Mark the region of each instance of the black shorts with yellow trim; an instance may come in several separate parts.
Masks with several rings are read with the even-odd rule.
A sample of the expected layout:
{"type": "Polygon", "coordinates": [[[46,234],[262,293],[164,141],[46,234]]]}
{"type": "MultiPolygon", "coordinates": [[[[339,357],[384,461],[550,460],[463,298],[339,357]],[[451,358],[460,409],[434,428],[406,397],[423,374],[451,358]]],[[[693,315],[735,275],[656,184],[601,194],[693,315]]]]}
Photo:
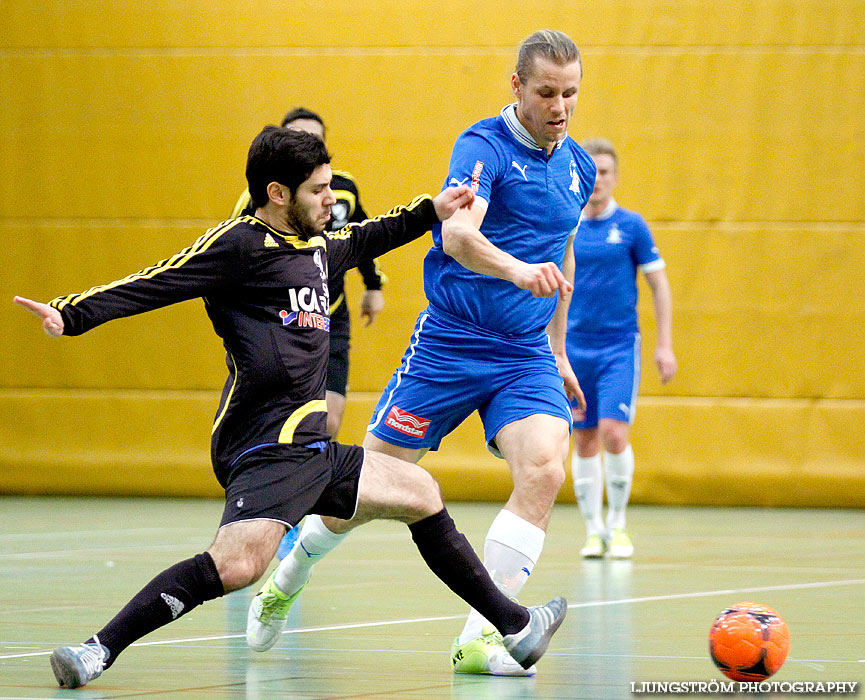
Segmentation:
{"type": "Polygon", "coordinates": [[[331,314],[329,358],[326,381],[326,390],[345,396],[348,388],[350,333],[350,317],[345,301],[331,314]]]}
{"type": "Polygon", "coordinates": [[[236,468],[226,489],[226,502],[220,526],[245,520],[268,519],[282,522],[288,527],[294,527],[306,514],[313,513],[351,520],[356,510],[360,475],[363,463],[363,449],[357,446],[328,442],[322,450],[294,445],[269,445],[248,454],[236,468]]]}

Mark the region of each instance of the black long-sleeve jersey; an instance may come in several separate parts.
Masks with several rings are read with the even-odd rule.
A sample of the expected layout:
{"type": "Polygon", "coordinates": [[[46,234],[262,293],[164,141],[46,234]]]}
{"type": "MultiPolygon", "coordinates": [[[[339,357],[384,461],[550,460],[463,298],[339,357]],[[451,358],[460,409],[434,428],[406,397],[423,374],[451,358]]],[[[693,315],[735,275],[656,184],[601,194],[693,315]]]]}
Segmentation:
{"type": "MultiPolygon", "coordinates": [[[[361,204],[358,186],[353,176],[345,171],[333,170],[331,185],[336,201],[331,210],[332,217],[328,223],[328,230],[334,232],[343,228],[349,223],[360,223],[369,217],[361,204]]],[[[382,270],[377,260],[373,258],[361,260],[356,264],[367,290],[380,290],[387,281],[387,277],[382,270]]],[[[329,280],[331,299],[331,315],[339,309],[345,313],[344,278],[346,270],[336,274],[331,269],[329,280]]],[[[248,189],[242,193],[234,207],[231,216],[254,215],[255,209],[252,203],[248,189]]]]}
{"type": "Polygon", "coordinates": [[[423,194],[406,207],[397,207],[387,214],[306,240],[275,230],[256,217],[246,215],[217,225],[176,255],[110,284],[94,287],[85,292],[56,298],[49,303],[63,314],[64,335],[78,335],[112,319],[133,315],[201,296],[216,333],[223,339],[229,375],[226,381],[212,431],[211,456],[217,477],[225,487],[229,473],[243,454],[268,444],[306,444],[327,440],[325,390],[329,342],[329,305],[328,274],[340,273],[357,265],[359,259],[375,257],[421,236],[438,220],[430,197],[423,194]]]}

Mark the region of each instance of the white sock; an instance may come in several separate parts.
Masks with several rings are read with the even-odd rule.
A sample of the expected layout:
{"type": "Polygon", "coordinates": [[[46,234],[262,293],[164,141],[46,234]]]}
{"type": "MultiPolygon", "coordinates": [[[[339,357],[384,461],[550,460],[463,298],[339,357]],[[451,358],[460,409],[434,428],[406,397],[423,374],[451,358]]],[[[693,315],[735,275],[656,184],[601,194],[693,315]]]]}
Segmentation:
{"type": "MultiPolygon", "coordinates": [[[[517,596],[531,573],[542,551],[545,534],[543,530],[510,511],[502,509],[494,520],[488,532],[484,549],[484,563],[493,580],[502,592],[509,597],[517,596]]],[[[459,639],[460,644],[465,643],[481,635],[488,621],[472,608],[459,639]]]]}
{"type": "Polygon", "coordinates": [[[634,468],[634,455],[630,443],[620,454],[606,453],[604,459],[608,502],[609,506],[607,517],[607,526],[609,530],[625,528],[625,510],[627,506],[631,490],[634,468]]]}
{"type": "Polygon", "coordinates": [[[582,458],[575,453],[572,458],[572,475],[574,491],[580,511],[586,523],[587,536],[595,534],[603,535],[605,531],[602,515],[602,509],[604,478],[600,453],[592,457],[582,458]]]}
{"type": "Polygon", "coordinates": [[[333,549],[348,535],[331,532],[324,524],[320,516],[311,514],[306,517],[297,540],[293,549],[280,563],[274,574],[274,581],[279,590],[288,595],[292,595],[304,585],[309,578],[313,565],[325,555],[333,549]]]}

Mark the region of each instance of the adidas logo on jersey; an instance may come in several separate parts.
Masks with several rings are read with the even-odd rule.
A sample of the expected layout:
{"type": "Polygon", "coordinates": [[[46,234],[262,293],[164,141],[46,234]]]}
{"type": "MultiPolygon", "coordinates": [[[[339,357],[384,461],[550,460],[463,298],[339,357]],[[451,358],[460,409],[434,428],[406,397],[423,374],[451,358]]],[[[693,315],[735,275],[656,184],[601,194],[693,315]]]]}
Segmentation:
{"type": "Polygon", "coordinates": [[[279,247],[277,242],[271,235],[270,233],[266,233],[264,240],[264,247],[279,247]]]}
{"type": "Polygon", "coordinates": [[[180,600],[175,597],[162,592],[160,596],[170,608],[172,615],[172,619],[176,619],[182,612],[185,606],[180,600]]]}

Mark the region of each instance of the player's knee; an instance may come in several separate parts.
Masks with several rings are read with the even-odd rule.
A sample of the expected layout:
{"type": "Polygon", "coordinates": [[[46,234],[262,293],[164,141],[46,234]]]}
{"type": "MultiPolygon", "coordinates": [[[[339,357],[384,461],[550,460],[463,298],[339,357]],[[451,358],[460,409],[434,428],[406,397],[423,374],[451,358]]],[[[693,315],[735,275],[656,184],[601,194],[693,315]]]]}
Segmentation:
{"type": "Polygon", "coordinates": [[[417,473],[412,482],[411,490],[406,491],[402,506],[406,515],[405,522],[415,522],[435,514],[442,510],[444,504],[440,487],[433,477],[424,470],[418,469],[417,473]]]}
{"type": "Polygon", "coordinates": [[[217,569],[226,592],[242,589],[254,583],[263,575],[266,570],[268,562],[263,562],[259,557],[241,556],[225,558],[217,562],[217,569]]]}
{"type": "Polygon", "coordinates": [[[543,477],[550,491],[556,495],[564,483],[566,476],[563,464],[563,458],[554,462],[548,464],[544,471],[543,477]]]}
{"type": "Polygon", "coordinates": [[[629,430],[627,424],[621,424],[617,422],[603,425],[601,439],[606,452],[618,454],[625,450],[629,443],[629,430]]]}
{"type": "Polygon", "coordinates": [[[424,471],[423,476],[419,483],[420,488],[416,498],[417,514],[424,518],[435,514],[442,510],[444,504],[440,486],[436,480],[428,473],[424,471]]]}
{"type": "Polygon", "coordinates": [[[558,459],[550,459],[545,462],[534,464],[530,467],[520,470],[521,477],[515,480],[515,491],[527,496],[547,499],[554,498],[564,483],[565,479],[565,472],[563,461],[558,459]]]}

